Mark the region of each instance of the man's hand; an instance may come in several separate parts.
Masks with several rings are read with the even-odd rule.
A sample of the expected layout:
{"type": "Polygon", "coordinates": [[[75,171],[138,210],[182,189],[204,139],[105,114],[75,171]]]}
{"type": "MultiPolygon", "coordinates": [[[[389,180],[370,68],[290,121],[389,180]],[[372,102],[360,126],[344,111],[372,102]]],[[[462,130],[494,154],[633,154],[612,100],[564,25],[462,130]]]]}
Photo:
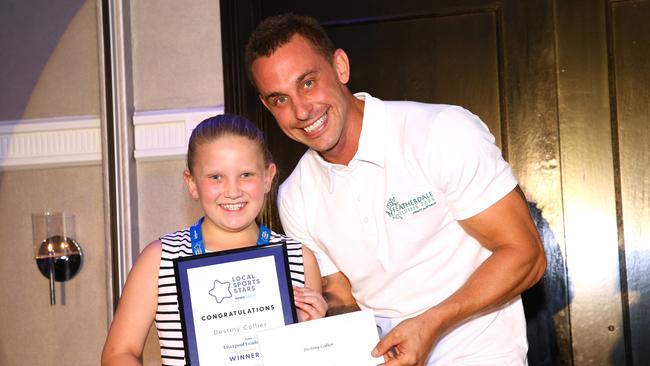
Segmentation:
{"type": "Polygon", "coordinates": [[[293,286],[294,296],[294,300],[297,310],[298,319],[300,322],[324,317],[328,308],[326,301],[320,293],[312,289],[305,287],[301,288],[293,286]]]}
{"type": "Polygon", "coordinates": [[[439,333],[436,327],[424,318],[424,314],[413,318],[404,320],[396,326],[385,336],[380,341],[372,352],[372,357],[378,357],[383,355],[386,362],[377,366],[423,366],[434,344],[438,340],[439,333]]]}

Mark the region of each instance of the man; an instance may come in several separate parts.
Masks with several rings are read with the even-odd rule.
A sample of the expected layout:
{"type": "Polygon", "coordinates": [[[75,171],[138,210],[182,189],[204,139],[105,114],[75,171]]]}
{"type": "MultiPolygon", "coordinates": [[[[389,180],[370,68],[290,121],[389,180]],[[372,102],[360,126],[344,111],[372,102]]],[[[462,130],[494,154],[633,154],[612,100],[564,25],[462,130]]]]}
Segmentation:
{"type": "Polygon", "coordinates": [[[265,107],[272,113],[285,134],[309,147],[290,177],[282,184],[279,195],[279,210],[285,231],[315,251],[324,279],[324,292],[331,308],[359,307],[374,310],[383,337],[371,354],[384,357],[386,366],[413,365],[522,365],[526,363],[526,333],[524,316],[519,294],[542,278],[546,265],[541,243],[517,183],[485,125],[474,115],[459,107],[408,102],[384,102],[365,93],[351,94],[346,85],[351,74],[347,53],[335,48],[319,24],[312,18],[286,14],[268,18],[259,24],[249,40],[246,51],[249,74],[265,107]]]}

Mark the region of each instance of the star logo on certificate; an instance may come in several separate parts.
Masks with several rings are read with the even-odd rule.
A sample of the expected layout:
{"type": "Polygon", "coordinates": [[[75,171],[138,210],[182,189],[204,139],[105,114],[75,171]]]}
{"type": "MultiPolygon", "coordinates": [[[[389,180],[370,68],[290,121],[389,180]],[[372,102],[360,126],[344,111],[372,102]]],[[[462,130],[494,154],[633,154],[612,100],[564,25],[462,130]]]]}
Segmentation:
{"type": "Polygon", "coordinates": [[[221,303],[224,299],[232,297],[232,293],[230,291],[230,282],[223,283],[215,279],[213,288],[207,293],[216,299],[217,303],[221,303]]]}

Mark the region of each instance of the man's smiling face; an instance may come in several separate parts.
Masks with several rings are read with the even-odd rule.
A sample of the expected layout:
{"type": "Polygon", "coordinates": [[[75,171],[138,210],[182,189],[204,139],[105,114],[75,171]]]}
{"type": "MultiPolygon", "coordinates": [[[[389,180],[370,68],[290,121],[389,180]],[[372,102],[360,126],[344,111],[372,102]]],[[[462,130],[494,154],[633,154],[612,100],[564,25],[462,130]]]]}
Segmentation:
{"type": "Polygon", "coordinates": [[[299,35],[294,35],[289,42],[280,47],[270,57],[260,57],[252,63],[252,73],[262,101],[275,118],[279,126],[287,136],[318,152],[329,162],[338,162],[339,158],[356,149],[356,141],[350,143],[347,121],[350,107],[350,95],[346,85],[349,77],[347,56],[341,49],[334,52],[332,64],[313,48],[310,42],[299,35]]]}

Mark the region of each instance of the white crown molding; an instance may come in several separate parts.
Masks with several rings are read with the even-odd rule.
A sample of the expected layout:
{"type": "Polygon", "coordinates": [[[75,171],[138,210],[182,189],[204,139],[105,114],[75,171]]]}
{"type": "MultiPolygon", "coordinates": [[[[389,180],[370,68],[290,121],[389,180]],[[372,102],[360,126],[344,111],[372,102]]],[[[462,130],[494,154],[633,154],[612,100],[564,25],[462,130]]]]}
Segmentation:
{"type": "Polygon", "coordinates": [[[13,121],[0,121],[0,170],[32,169],[36,168],[101,164],[101,136],[100,119],[96,116],[76,116],[42,119],[29,119],[13,121]]]}
{"type": "Polygon", "coordinates": [[[191,132],[198,123],[209,117],[224,113],[223,106],[208,108],[200,108],[176,110],[163,110],[140,112],[136,112],[133,117],[135,141],[135,147],[134,156],[137,161],[159,160],[173,158],[182,158],[186,156],[188,142],[191,132]]]}
{"type": "MultiPolygon", "coordinates": [[[[99,116],[82,116],[80,117],[62,117],[42,119],[29,119],[13,121],[0,121],[0,170],[28,169],[100,164],[102,159],[101,150],[101,125],[99,116]]],[[[224,113],[223,105],[211,108],[198,108],[136,112],[133,117],[135,145],[134,158],[138,161],[159,160],[185,158],[188,140],[193,128],[205,118],[224,113]]]]}

